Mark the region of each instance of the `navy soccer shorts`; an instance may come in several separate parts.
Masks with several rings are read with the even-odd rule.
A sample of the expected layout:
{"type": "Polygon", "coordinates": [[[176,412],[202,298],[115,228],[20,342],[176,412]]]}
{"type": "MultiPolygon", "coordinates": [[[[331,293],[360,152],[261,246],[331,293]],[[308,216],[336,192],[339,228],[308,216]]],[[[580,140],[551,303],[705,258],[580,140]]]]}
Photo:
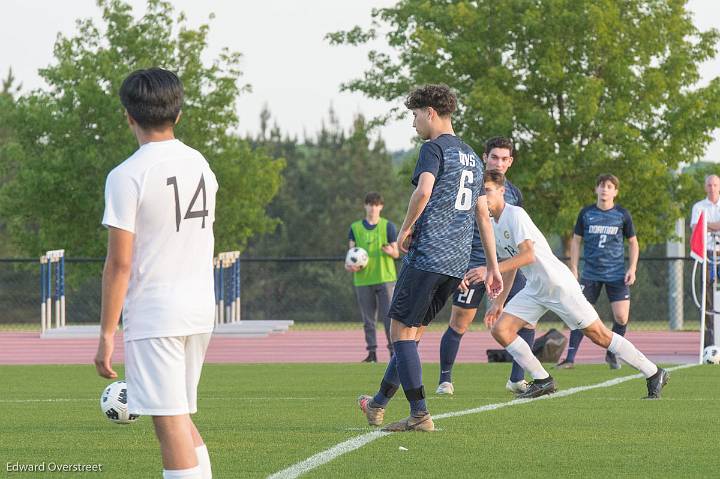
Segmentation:
{"type": "Polygon", "coordinates": [[[597,301],[604,284],[609,303],[620,301],[630,300],[630,291],[629,286],[625,285],[624,279],[608,282],[590,280],[582,279],[580,282],[583,293],[587,300],[594,305],[597,301]]]}
{"type": "Polygon", "coordinates": [[[396,284],[388,316],[392,319],[399,321],[409,327],[417,327],[429,324],[443,307],[450,296],[456,291],[461,279],[438,273],[420,270],[403,264],[396,284]]]}
{"type": "MultiPolygon", "coordinates": [[[[484,282],[470,285],[469,290],[464,293],[459,290],[456,293],[453,298],[453,305],[463,309],[478,309],[486,291],[484,282]]],[[[505,304],[516,295],[519,291],[523,289],[526,283],[526,279],[519,270],[517,272],[509,294],[506,299],[505,304]]]]}

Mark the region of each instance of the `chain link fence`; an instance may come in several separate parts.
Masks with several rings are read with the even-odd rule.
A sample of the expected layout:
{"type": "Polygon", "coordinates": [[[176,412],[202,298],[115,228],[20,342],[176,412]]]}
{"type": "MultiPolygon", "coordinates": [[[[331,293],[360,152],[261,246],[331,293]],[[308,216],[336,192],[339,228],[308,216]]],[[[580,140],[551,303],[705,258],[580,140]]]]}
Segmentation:
{"type": "MultiPolygon", "coordinates": [[[[246,320],[293,320],[296,328],[348,329],[362,327],[350,273],[344,271],[343,258],[326,257],[322,258],[241,258],[241,319],[246,320]]],[[[631,329],[668,330],[671,316],[670,311],[671,297],[669,285],[676,283],[681,294],[674,299],[684,330],[698,330],[699,313],[693,301],[691,287],[693,262],[688,258],[674,258],[646,257],[639,260],[636,284],[631,289],[631,329]]],[[[0,331],[40,330],[40,272],[38,260],[29,259],[1,259],[0,264],[0,331]]],[[[66,258],[66,319],[68,325],[98,324],[100,315],[101,277],[103,259],[80,259],[66,258]]],[[[604,292],[596,306],[601,318],[611,322],[612,314],[604,292]]],[[[438,328],[447,323],[451,307],[446,306],[434,323],[438,328]]],[[[558,318],[549,313],[540,324],[558,326],[558,318]]],[[[482,329],[482,321],[478,320],[473,328],[482,329]]],[[[482,317],[484,304],[477,316],[482,317]]]]}

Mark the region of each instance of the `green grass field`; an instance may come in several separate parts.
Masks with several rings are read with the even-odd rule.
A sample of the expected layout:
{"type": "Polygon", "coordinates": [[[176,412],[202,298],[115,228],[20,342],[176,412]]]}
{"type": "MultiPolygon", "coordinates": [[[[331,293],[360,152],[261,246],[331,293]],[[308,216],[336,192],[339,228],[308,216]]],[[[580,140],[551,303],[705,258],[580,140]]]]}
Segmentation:
{"type": "MultiPolygon", "coordinates": [[[[719,477],[718,449],[714,439],[720,428],[720,367],[702,366],[674,371],[661,401],[643,401],[645,381],[637,378],[617,385],[458,417],[436,420],[436,433],[404,433],[385,436],[313,470],[302,477],[314,478],[557,477],[719,477]]],[[[374,392],[384,369],[382,364],[226,365],[206,365],[200,387],[199,410],[194,419],[208,444],[216,478],[265,477],[346,440],[371,431],[354,402],[359,393],[374,392]]],[[[96,376],[92,366],[1,366],[0,371],[0,477],[88,477],[127,478],[160,477],[160,454],[148,417],[126,427],[109,423],[99,411],[99,396],[108,381],[96,376]],[[67,474],[7,473],[7,463],[29,464],[46,463],[102,463],[103,473],[67,474]]],[[[459,411],[513,399],[504,389],[508,364],[458,364],[454,378],[457,393],[452,398],[433,395],[438,364],[427,364],[423,370],[432,414],[459,411]]],[[[636,373],[628,367],[612,372],[603,365],[589,365],[554,373],[561,389],[593,384],[636,373]]],[[[387,411],[386,420],[397,420],[407,415],[407,403],[400,392],[387,411]]]]}

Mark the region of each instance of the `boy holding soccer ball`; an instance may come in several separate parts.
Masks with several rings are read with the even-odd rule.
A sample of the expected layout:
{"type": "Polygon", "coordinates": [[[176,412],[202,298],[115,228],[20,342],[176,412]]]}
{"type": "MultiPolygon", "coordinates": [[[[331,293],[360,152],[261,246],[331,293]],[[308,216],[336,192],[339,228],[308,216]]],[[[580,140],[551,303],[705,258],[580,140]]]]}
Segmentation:
{"type": "Polygon", "coordinates": [[[349,248],[359,247],[367,251],[369,257],[368,264],[364,267],[346,264],[346,270],[353,273],[355,290],[363,321],[368,356],[362,362],[377,362],[376,322],[378,317],[383,319],[388,349],[392,355],[392,343],[390,337],[390,320],[387,315],[393,293],[397,275],[394,260],[399,257],[399,249],[397,243],[397,228],[393,223],[380,216],[384,203],[382,196],[376,192],[370,192],[365,197],[364,206],[366,213],[365,219],[352,223],[349,233],[349,248]]]}
{"type": "Polygon", "coordinates": [[[213,273],[215,198],[218,186],[215,177],[203,155],[174,138],[174,125],[179,121],[184,94],[180,79],[170,71],[154,68],[132,72],[123,82],[119,92],[128,123],[140,146],[134,154],[110,172],[106,182],[103,224],[108,228],[108,250],[103,273],[101,321],[101,335],[95,362],[98,373],[107,378],[118,377],[111,365],[114,335],[122,312],[123,318],[128,408],[130,413],[151,416],[160,443],[165,479],[185,478],[204,479],[212,477],[208,451],[190,416],[197,411],[197,388],[206,351],[214,324],[214,296],[213,273]]]}

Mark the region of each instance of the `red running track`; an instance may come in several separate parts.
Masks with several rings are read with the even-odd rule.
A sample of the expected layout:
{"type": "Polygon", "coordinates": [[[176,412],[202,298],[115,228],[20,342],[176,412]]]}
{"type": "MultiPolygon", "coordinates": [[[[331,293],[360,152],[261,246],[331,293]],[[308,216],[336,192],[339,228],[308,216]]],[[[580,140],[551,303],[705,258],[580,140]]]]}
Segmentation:
{"type": "MultiPolygon", "coordinates": [[[[254,363],[359,362],[365,355],[363,330],[343,331],[291,331],[262,338],[241,338],[213,337],[205,360],[210,363],[254,363]]],[[[21,364],[92,364],[98,341],[94,339],[40,339],[37,333],[0,333],[0,365],[21,364]]],[[[699,337],[697,332],[639,331],[627,333],[627,337],[652,361],[667,363],[685,363],[698,361],[699,337]]],[[[457,362],[487,362],[486,350],[500,348],[487,332],[471,332],[464,335],[457,362]]],[[[427,332],[420,344],[420,354],[424,362],[438,362],[441,332],[427,332]]],[[[581,363],[602,363],[606,352],[584,338],[575,361],[581,363]]],[[[117,334],[113,362],[123,363],[123,351],[122,336],[117,334]]],[[[382,347],[379,352],[379,361],[387,361],[389,353],[382,347]]]]}

